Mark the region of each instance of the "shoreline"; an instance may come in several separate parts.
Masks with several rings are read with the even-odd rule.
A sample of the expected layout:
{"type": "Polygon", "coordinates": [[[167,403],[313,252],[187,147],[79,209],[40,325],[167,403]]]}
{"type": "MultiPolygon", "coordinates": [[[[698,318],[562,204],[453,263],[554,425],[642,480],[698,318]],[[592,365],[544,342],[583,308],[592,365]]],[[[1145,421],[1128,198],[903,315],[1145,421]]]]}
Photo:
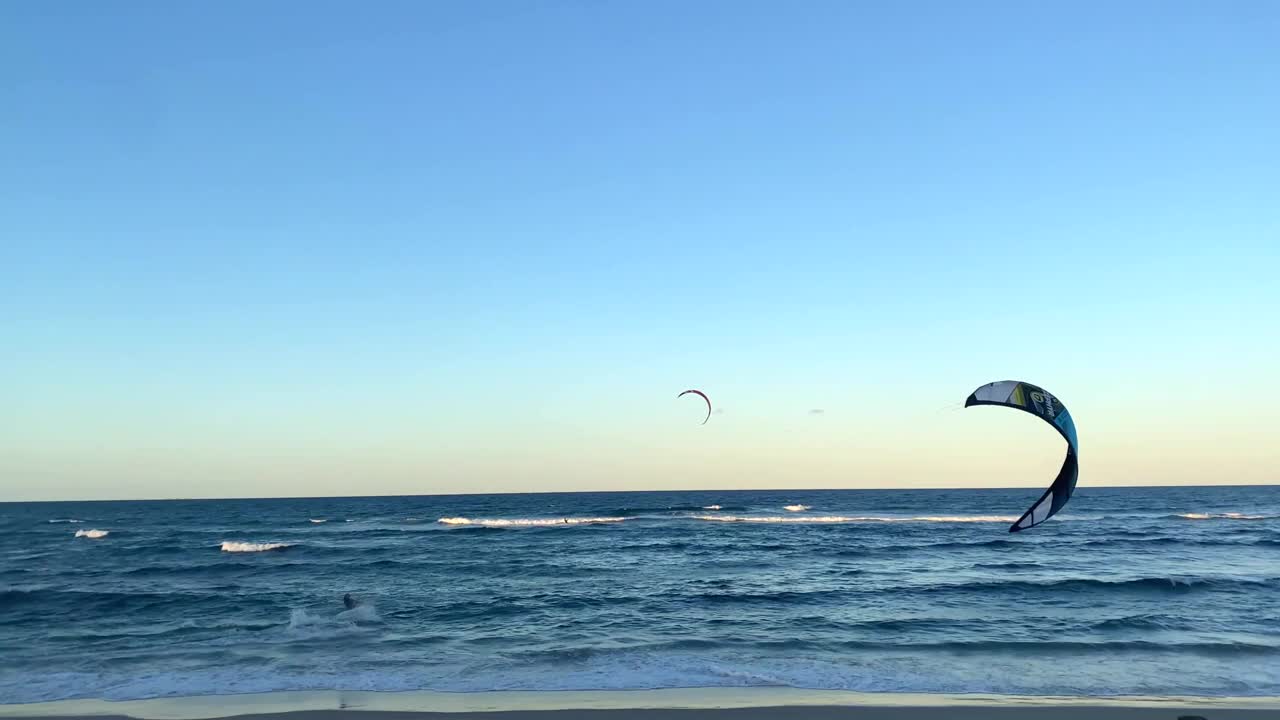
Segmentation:
{"type": "Polygon", "coordinates": [[[119,700],[86,699],[0,705],[0,718],[137,718],[141,720],[204,720],[228,717],[258,717],[285,720],[342,720],[363,717],[381,720],[411,720],[417,718],[478,720],[490,717],[510,720],[764,720],[796,716],[796,710],[803,707],[805,719],[914,720],[953,718],[960,720],[1000,719],[1067,720],[1087,713],[1092,720],[1174,720],[1181,715],[1203,715],[1211,720],[1280,718],[1280,697],[1214,697],[1170,696],[1074,697],[947,694],[872,693],[784,688],[705,688],[598,691],[499,691],[475,693],[431,692],[313,691],[119,700]]]}

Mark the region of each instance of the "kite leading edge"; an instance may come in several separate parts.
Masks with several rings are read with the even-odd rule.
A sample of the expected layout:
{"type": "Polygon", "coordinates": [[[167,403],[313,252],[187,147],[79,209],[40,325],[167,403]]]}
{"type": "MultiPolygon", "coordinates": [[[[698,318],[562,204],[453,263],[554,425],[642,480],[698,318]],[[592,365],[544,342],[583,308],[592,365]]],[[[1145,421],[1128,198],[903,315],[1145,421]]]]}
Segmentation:
{"type": "Polygon", "coordinates": [[[701,397],[705,401],[707,408],[707,412],[706,417],[701,424],[706,424],[712,413],[712,407],[711,402],[705,393],[696,389],[689,389],[680,393],[677,397],[682,397],[687,394],[695,394],[701,397]]]}

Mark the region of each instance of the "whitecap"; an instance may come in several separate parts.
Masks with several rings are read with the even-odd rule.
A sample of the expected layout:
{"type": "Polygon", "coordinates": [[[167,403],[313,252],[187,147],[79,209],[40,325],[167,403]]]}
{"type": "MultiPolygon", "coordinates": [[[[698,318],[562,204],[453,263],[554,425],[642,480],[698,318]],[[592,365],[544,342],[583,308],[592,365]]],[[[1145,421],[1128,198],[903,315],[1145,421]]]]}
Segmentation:
{"type": "Polygon", "coordinates": [[[50,519],[46,522],[51,523],[82,523],[85,521],[78,519],[73,519],[68,518],[64,519],[50,519]]]}
{"type": "Polygon", "coordinates": [[[226,552],[258,552],[278,550],[282,550],[294,546],[289,543],[257,543],[233,541],[223,541],[221,544],[221,551],[226,552]]]}
{"type": "Polygon", "coordinates": [[[758,523],[813,523],[817,524],[828,523],[881,523],[906,522],[950,523],[1015,522],[1018,516],[926,516],[904,517],[874,516],[744,516],[722,515],[695,515],[694,519],[706,521],[758,523]]]}
{"type": "Polygon", "coordinates": [[[908,518],[883,518],[882,521],[891,522],[901,522],[905,521],[922,522],[957,523],[1016,522],[1020,516],[984,515],[975,515],[973,516],[919,516],[908,518]]]}
{"type": "Polygon", "coordinates": [[[1217,519],[1244,520],[1260,520],[1269,519],[1276,516],[1253,514],[1248,514],[1236,512],[1227,512],[1225,513],[1187,513],[1179,514],[1178,517],[1194,520],[1217,519]]]}
{"type": "Polygon", "coordinates": [[[706,521],[728,522],[763,523],[840,523],[857,521],[863,519],[843,516],[751,516],[716,515],[694,515],[694,519],[706,521]]]}
{"type": "Polygon", "coordinates": [[[573,525],[621,522],[627,519],[623,517],[560,518],[530,518],[508,519],[474,519],[462,517],[440,517],[437,522],[445,525],[499,527],[543,526],[573,525]]]}
{"type": "Polygon", "coordinates": [[[714,505],[703,506],[702,509],[707,510],[721,510],[723,506],[716,504],[712,504],[714,505]]]}
{"type": "Polygon", "coordinates": [[[801,504],[793,504],[791,505],[784,506],[784,509],[790,512],[801,512],[809,510],[810,506],[805,505],[801,504]]]}
{"type": "Polygon", "coordinates": [[[90,529],[88,530],[77,530],[75,533],[75,537],[85,537],[91,539],[99,539],[109,536],[109,530],[90,529]]]}
{"type": "Polygon", "coordinates": [[[310,518],[309,521],[310,522],[314,524],[319,524],[327,522],[327,519],[322,519],[310,518]]]}

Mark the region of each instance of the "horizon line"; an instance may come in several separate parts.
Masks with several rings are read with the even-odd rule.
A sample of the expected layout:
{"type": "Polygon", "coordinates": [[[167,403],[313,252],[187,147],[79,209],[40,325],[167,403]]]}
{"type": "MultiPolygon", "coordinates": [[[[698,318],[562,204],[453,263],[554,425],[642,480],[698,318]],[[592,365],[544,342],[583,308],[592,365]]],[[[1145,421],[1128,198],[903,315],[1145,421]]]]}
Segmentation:
{"type": "MultiPolygon", "coordinates": [[[[758,488],[720,489],[701,488],[670,490],[591,490],[507,492],[450,492],[415,494],[318,495],[310,496],[250,496],[226,497],[110,498],[25,500],[0,500],[0,506],[37,503],[158,502],[205,501],[284,500],[313,500],[334,499],[454,497],[478,497],[500,495],[560,495],[650,493],[776,492],[873,492],[896,491],[905,492],[1027,490],[1040,489],[1038,485],[985,487],[921,487],[899,488],[758,488]]],[[[1092,486],[1086,489],[1218,488],[1280,487],[1280,483],[1240,483],[1242,484],[1178,485],[1108,485],[1092,486]]]]}

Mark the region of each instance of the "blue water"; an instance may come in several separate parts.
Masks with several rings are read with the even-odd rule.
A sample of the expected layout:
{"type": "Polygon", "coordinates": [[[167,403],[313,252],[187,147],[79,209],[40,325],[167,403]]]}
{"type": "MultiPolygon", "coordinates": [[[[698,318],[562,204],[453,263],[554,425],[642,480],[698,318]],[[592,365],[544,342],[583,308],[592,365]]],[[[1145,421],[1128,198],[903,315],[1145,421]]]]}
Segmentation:
{"type": "Polygon", "coordinates": [[[785,686],[873,691],[1119,694],[1280,695],[1280,487],[1233,488],[1081,489],[1066,510],[1041,528],[1010,536],[1006,526],[1039,495],[1036,490],[619,493],[328,499],[0,504],[0,703],[85,697],[124,698],[302,689],[483,691],[731,686],[785,686]],[[345,612],[340,599],[348,591],[365,604],[345,612]]]}

